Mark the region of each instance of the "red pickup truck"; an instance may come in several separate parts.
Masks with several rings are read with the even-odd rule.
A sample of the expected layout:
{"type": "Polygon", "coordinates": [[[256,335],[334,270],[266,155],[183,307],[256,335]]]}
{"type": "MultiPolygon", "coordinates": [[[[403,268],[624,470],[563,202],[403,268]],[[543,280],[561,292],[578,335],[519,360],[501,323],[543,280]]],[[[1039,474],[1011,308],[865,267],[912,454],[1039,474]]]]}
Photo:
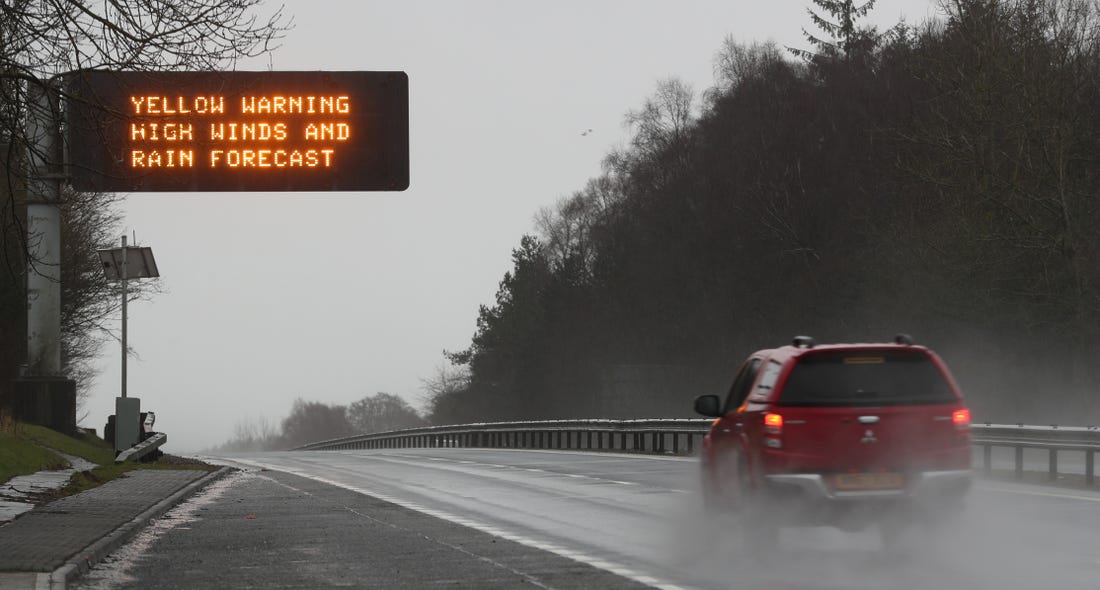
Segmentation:
{"type": "Polygon", "coordinates": [[[817,345],[811,337],[797,336],[791,345],[755,352],[743,363],[725,399],[708,394],[695,399],[696,412],[717,418],[703,441],[703,486],[708,505],[743,513],[756,527],[774,536],[777,525],[832,525],[855,531],[878,523],[887,543],[911,520],[947,513],[960,506],[971,482],[970,415],[958,388],[942,360],[928,348],[914,345],[911,338],[900,333],[892,343],[817,345]]]}

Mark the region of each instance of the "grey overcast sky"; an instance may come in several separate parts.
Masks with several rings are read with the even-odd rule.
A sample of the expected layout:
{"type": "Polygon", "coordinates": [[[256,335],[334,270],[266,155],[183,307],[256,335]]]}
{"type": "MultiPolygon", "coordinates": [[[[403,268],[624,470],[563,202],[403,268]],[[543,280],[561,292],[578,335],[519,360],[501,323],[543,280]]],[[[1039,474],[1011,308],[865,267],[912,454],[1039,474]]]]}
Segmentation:
{"type": "MultiPolygon", "coordinates": [[[[626,111],[639,106],[662,78],[679,77],[700,93],[713,84],[712,62],[725,37],[806,47],[800,29],[811,28],[806,10],[811,0],[477,0],[286,0],[285,8],[297,25],[272,56],[237,65],[246,70],[404,70],[410,78],[411,187],[401,193],[166,193],[129,195],[124,204],[126,232],[153,249],[167,293],[130,306],[129,339],[138,356],[129,363],[129,394],[157,413],[157,430],[168,433],[170,452],[195,451],[229,440],[238,421],[265,418],[275,425],[288,413],[295,398],[344,404],[384,390],[421,407],[421,380],[443,362],[441,351],[466,348],[473,333],[479,304],[490,303],[523,233],[532,233],[534,213],[579,189],[600,171],[601,157],[628,138],[621,122],[626,111]]],[[[102,371],[86,404],[83,425],[101,429],[119,394],[120,354],[116,343],[107,344],[100,365],[102,371]]],[[[869,20],[883,29],[904,19],[914,25],[938,13],[934,0],[879,0],[869,20]]]]}

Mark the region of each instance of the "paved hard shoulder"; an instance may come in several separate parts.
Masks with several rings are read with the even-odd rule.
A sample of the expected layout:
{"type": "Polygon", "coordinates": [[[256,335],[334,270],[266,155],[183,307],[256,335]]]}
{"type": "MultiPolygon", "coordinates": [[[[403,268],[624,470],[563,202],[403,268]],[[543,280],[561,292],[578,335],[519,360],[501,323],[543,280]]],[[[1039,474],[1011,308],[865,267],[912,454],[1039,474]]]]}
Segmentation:
{"type": "Polygon", "coordinates": [[[95,561],[94,557],[77,555],[186,486],[204,476],[207,472],[196,470],[143,470],[131,472],[120,478],[88,491],[43,505],[0,528],[0,572],[51,572],[70,561],[95,561]]]}

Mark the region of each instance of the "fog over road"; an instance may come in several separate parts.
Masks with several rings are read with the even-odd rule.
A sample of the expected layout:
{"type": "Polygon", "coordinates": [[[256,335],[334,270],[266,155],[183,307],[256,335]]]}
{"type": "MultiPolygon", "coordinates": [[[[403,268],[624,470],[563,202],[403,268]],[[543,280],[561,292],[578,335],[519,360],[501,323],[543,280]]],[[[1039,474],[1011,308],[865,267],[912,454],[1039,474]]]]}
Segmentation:
{"type": "Polygon", "coordinates": [[[883,551],[876,531],[846,532],[830,528],[785,528],[781,533],[779,550],[760,557],[730,532],[730,522],[702,509],[698,491],[698,459],[552,451],[443,449],[268,453],[234,456],[251,466],[284,471],[372,496],[581,561],[649,584],[701,588],[833,589],[892,588],[1022,589],[1039,587],[1092,589],[1100,586],[1100,498],[1099,492],[978,480],[965,512],[954,520],[935,527],[918,527],[909,533],[900,551],[883,551]]]}

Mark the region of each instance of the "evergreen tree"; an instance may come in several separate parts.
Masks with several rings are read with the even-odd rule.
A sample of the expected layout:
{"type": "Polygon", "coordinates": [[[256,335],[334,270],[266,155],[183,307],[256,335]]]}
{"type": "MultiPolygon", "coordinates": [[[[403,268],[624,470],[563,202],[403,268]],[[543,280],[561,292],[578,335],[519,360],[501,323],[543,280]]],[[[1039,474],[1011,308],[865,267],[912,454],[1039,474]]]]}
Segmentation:
{"type": "Polygon", "coordinates": [[[876,36],[872,29],[862,29],[857,27],[857,20],[866,16],[873,7],[876,0],[869,0],[857,6],[853,0],[812,0],[824,13],[819,13],[807,7],[807,12],[815,26],[830,38],[828,39],[819,38],[802,28],[803,35],[816,50],[810,50],[787,48],[794,54],[810,62],[815,62],[822,58],[842,56],[846,58],[855,50],[869,40],[873,41],[876,36]]]}

